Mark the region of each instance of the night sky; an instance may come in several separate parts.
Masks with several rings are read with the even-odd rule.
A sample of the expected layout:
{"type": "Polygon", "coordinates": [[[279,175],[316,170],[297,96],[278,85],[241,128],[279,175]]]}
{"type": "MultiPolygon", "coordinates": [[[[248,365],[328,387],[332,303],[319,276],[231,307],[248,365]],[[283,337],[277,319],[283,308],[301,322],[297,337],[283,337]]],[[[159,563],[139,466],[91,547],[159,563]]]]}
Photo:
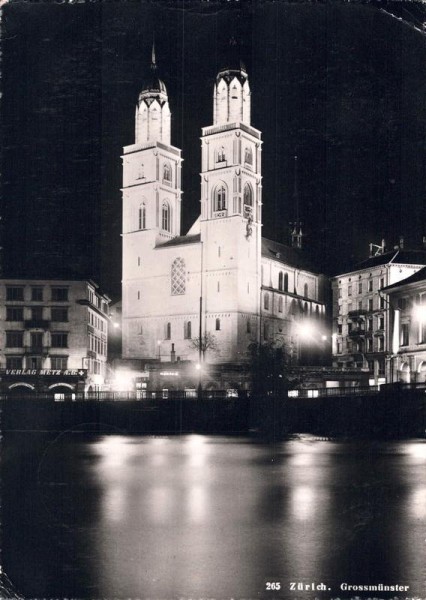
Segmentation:
{"type": "Polygon", "coordinates": [[[369,242],[379,243],[383,236],[391,247],[404,235],[408,246],[418,245],[426,231],[426,35],[421,31],[426,12],[419,2],[348,3],[260,2],[158,2],[153,3],[11,4],[4,6],[2,25],[2,166],[3,268],[5,276],[92,277],[114,298],[120,294],[121,262],[121,148],[134,142],[134,106],[148,70],[154,33],[160,75],[167,85],[172,113],[172,143],[183,150],[183,230],[184,234],[199,212],[200,128],[212,124],[212,93],[216,72],[228,62],[230,37],[239,40],[241,57],[247,68],[252,91],[252,124],[263,132],[263,235],[287,243],[289,223],[297,216],[293,201],[294,153],[299,157],[299,211],[306,231],[305,246],[322,271],[332,275],[367,256],[369,242]]]}

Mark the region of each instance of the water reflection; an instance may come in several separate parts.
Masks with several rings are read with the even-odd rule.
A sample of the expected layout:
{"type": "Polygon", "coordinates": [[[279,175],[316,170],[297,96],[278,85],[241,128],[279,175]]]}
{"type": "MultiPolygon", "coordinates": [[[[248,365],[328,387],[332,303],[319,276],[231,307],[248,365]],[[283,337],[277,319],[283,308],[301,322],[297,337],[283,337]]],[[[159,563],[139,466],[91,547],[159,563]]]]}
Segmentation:
{"type": "MultiPolygon", "coordinates": [[[[338,595],[341,580],[355,583],[396,582],[409,584],[412,595],[424,593],[426,578],[425,544],[426,534],[426,444],[420,441],[380,443],[328,442],[306,437],[269,445],[247,439],[191,435],[178,437],[78,436],[70,434],[46,446],[34,466],[34,475],[18,497],[11,470],[6,472],[7,490],[3,500],[3,514],[14,521],[14,528],[6,526],[2,558],[13,583],[30,597],[130,598],[265,597],[265,581],[282,581],[284,599],[293,598],[288,589],[289,581],[326,581],[338,595]],[[31,508],[20,521],[19,503],[31,508]],[[24,544],[27,539],[39,539],[40,543],[24,544]],[[26,567],[20,566],[24,555],[26,567]]],[[[31,443],[22,456],[22,464],[28,468],[28,455],[32,456],[31,443]]]]}

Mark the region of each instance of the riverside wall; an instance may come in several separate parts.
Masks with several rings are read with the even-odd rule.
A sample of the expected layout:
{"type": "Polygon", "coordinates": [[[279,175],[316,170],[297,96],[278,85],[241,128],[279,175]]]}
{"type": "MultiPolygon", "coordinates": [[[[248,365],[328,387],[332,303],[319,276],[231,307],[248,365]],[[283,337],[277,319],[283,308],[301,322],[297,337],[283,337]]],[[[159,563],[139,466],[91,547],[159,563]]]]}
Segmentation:
{"type": "Polygon", "coordinates": [[[274,438],[296,433],[310,433],[323,436],[378,437],[424,437],[426,428],[426,395],[424,390],[408,390],[393,393],[387,392],[374,395],[342,396],[315,398],[287,398],[279,395],[275,396],[240,398],[211,398],[202,400],[183,398],[148,400],[108,401],[73,401],[55,402],[51,399],[17,398],[3,398],[0,403],[2,434],[11,431],[46,431],[59,432],[74,428],[81,428],[102,433],[151,434],[209,433],[226,434],[245,434],[252,433],[274,438]]]}

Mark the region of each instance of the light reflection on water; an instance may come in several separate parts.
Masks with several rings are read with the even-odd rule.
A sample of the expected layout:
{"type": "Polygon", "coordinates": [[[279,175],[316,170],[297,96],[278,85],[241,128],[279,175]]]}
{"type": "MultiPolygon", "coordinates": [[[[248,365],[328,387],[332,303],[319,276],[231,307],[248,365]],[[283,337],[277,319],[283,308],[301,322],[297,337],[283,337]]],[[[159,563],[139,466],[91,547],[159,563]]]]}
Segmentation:
{"type": "MultiPolygon", "coordinates": [[[[308,436],[268,445],[248,439],[193,435],[174,437],[139,437],[112,435],[82,439],[62,439],[50,447],[41,466],[38,485],[44,506],[67,530],[60,533],[62,543],[69,538],[73,551],[55,570],[66,570],[68,559],[77,571],[83,563],[85,575],[73,580],[72,594],[64,588],[62,596],[117,598],[246,598],[265,597],[265,581],[280,581],[285,590],[279,597],[294,598],[288,590],[289,581],[325,581],[338,595],[340,583],[409,583],[413,594],[426,595],[426,443],[421,441],[370,443],[320,441],[308,436]],[[60,481],[62,497],[54,484],[60,481]]],[[[63,572],[61,581],[45,578],[56,592],[64,582],[63,572]]],[[[56,595],[40,589],[32,595],[48,597],[56,595]]]]}

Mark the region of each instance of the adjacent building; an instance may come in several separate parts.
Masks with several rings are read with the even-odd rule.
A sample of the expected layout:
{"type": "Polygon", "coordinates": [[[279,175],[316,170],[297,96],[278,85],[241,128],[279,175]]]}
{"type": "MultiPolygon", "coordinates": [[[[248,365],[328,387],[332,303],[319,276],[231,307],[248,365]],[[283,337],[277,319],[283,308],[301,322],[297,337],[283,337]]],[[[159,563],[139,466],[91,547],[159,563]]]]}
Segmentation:
{"type": "Polygon", "coordinates": [[[222,69],[217,76],[213,92],[213,124],[202,129],[200,214],[185,236],[181,234],[181,151],[171,144],[171,119],[166,86],[158,77],[154,55],[150,78],[145,82],[136,107],[135,143],[123,149],[123,249],[122,310],[123,358],[154,359],[171,362],[204,360],[216,364],[240,364],[248,360],[250,344],[277,343],[284,345],[295,362],[300,356],[301,339],[311,336],[314,344],[325,335],[325,301],[327,281],[303,257],[300,226],[293,231],[293,248],[262,237],[262,133],[251,124],[251,92],[247,73],[241,63],[222,69]]]}
{"type": "Polygon", "coordinates": [[[1,279],[0,284],[0,366],[2,391],[88,391],[102,390],[106,376],[108,321],[108,310],[109,298],[100,292],[97,285],[92,281],[1,279]]]}
{"type": "Polygon", "coordinates": [[[368,376],[370,383],[384,383],[386,379],[386,364],[392,352],[389,333],[391,326],[389,304],[384,289],[411,276],[426,265],[426,250],[404,250],[402,239],[400,246],[386,252],[384,245],[377,249],[377,254],[368,258],[351,271],[332,278],[333,310],[333,365],[344,368],[356,368],[365,372],[368,376]]]}
{"type": "Polygon", "coordinates": [[[389,339],[388,343],[390,350],[387,366],[387,382],[422,383],[426,382],[426,268],[423,268],[404,280],[385,287],[384,292],[389,300],[390,316],[389,339]]]}

